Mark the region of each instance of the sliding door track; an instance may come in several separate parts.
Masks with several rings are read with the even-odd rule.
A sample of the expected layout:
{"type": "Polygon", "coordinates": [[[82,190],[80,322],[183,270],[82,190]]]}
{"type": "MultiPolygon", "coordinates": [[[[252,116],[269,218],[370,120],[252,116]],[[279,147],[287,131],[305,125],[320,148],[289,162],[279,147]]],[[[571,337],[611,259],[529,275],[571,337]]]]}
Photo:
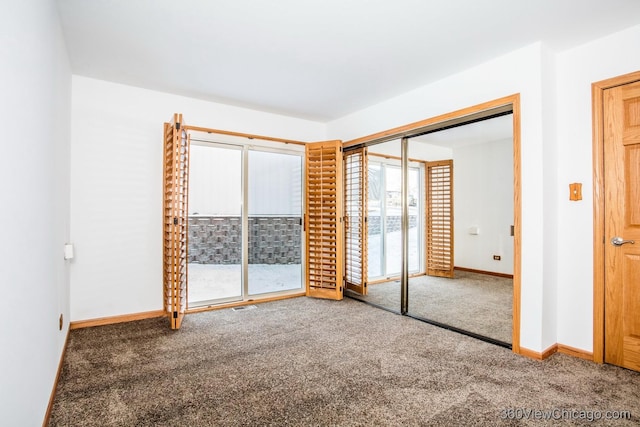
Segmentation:
{"type": "Polygon", "coordinates": [[[419,316],[413,315],[409,313],[405,314],[401,314],[400,311],[391,309],[374,303],[369,302],[352,295],[345,293],[345,296],[349,298],[386,311],[399,315],[403,315],[419,321],[464,335],[498,346],[512,350],[512,344],[499,340],[449,325],[429,319],[419,316]]]}

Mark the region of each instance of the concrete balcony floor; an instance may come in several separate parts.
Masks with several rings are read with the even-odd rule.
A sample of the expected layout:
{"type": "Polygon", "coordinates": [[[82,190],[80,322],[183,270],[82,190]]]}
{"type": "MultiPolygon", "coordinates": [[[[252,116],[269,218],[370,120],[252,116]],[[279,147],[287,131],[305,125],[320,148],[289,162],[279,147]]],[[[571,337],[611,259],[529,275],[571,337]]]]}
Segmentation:
{"type": "MultiPolygon", "coordinates": [[[[189,263],[188,268],[188,298],[190,306],[196,305],[200,302],[236,298],[240,299],[242,295],[241,264],[209,264],[189,263]]],[[[302,266],[298,264],[248,264],[248,275],[249,295],[259,295],[274,292],[302,289],[302,266]]]]}

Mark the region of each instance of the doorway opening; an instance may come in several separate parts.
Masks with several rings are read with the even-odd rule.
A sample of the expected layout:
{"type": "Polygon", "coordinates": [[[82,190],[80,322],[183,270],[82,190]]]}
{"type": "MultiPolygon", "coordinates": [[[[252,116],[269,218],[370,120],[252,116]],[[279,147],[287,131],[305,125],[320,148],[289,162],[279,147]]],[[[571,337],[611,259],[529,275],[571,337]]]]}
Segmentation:
{"type": "Polygon", "coordinates": [[[640,126],[640,72],[636,72],[592,84],[593,141],[594,253],[593,336],[593,361],[600,363],[609,363],[640,371],[640,325],[637,314],[639,309],[640,281],[637,273],[640,256],[638,245],[640,241],[637,196],[640,185],[640,173],[638,169],[640,154],[640,135],[637,130],[640,126]]]}
{"type": "Polygon", "coordinates": [[[301,150],[283,149],[272,144],[256,145],[236,141],[221,143],[220,138],[212,139],[194,134],[191,138],[191,161],[189,174],[188,307],[189,309],[301,292],[303,251],[302,221],[303,159],[301,150]]]}
{"type": "MultiPolygon", "coordinates": [[[[400,265],[400,274],[382,283],[376,282],[370,271],[367,295],[359,295],[349,292],[351,296],[380,307],[510,348],[519,354],[520,300],[520,136],[519,96],[515,95],[453,113],[376,134],[345,143],[345,156],[352,149],[364,147],[372,154],[380,147],[395,145],[395,149],[383,150],[387,160],[395,159],[401,182],[399,190],[400,241],[394,253],[384,246],[384,233],[377,237],[371,230],[377,219],[369,219],[369,243],[377,238],[383,240],[382,253],[400,265]],[[507,133],[483,142],[490,145],[480,147],[465,147],[460,133],[454,131],[490,123],[496,120],[507,133]],[[436,135],[452,135],[458,145],[455,157],[451,148],[437,143],[436,135]],[[485,169],[476,167],[477,175],[470,169],[453,174],[456,163],[474,166],[473,159],[489,164],[485,169]],[[457,198],[466,216],[454,209],[454,194],[459,186],[463,203],[457,198]],[[411,262],[412,244],[419,240],[419,263],[411,262]],[[412,227],[411,213],[418,214],[420,226],[412,227]],[[413,188],[412,167],[420,188],[413,188]],[[420,230],[418,239],[412,237],[412,229],[420,230]],[[498,199],[492,199],[493,193],[499,193],[498,199]],[[415,194],[419,194],[418,202],[413,202],[415,194]],[[460,216],[462,221],[454,222],[455,216],[460,216]]],[[[369,180],[378,173],[381,182],[390,177],[380,171],[394,166],[375,167],[375,157],[369,156],[370,169],[369,180]]],[[[378,267],[374,265],[378,258],[370,246],[366,250],[372,263],[367,268],[381,273],[386,266],[384,255],[378,267]]],[[[378,202],[380,217],[389,205],[378,202]]]]}

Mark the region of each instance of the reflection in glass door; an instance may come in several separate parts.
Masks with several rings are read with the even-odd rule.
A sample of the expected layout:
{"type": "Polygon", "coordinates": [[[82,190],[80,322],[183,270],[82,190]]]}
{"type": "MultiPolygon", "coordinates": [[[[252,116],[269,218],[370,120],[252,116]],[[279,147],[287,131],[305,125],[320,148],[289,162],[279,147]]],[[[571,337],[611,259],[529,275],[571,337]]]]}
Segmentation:
{"type": "MultiPolygon", "coordinates": [[[[368,168],[369,172],[368,227],[368,270],[369,281],[399,276],[401,272],[401,242],[401,170],[400,166],[380,161],[376,161],[370,158],[368,168]]],[[[422,239],[421,234],[421,201],[422,188],[421,171],[419,167],[410,167],[408,176],[409,232],[409,270],[414,273],[421,270],[422,239]]]]}
{"type": "Polygon", "coordinates": [[[383,253],[382,249],[384,245],[382,225],[383,209],[384,174],[382,172],[382,164],[369,159],[368,166],[368,180],[367,233],[368,242],[367,243],[367,260],[368,280],[383,276],[382,261],[383,263],[383,253]]]}
{"type": "Polygon", "coordinates": [[[249,231],[248,248],[248,294],[252,295],[300,289],[302,285],[302,157],[297,155],[250,150],[248,154],[248,209],[249,213],[248,222],[249,231]]]}
{"type": "Polygon", "coordinates": [[[398,276],[401,271],[401,264],[402,260],[401,251],[402,239],[401,232],[401,171],[400,167],[388,165],[384,165],[386,188],[385,186],[384,201],[385,206],[384,213],[384,223],[385,239],[384,251],[385,269],[384,276],[398,276]]]}
{"type": "Polygon", "coordinates": [[[240,147],[232,148],[210,145],[198,145],[192,142],[191,151],[189,203],[188,292],[188,306],[205,305],[210,302],[227,302],[242,299],[242,151],[240,147]]]}

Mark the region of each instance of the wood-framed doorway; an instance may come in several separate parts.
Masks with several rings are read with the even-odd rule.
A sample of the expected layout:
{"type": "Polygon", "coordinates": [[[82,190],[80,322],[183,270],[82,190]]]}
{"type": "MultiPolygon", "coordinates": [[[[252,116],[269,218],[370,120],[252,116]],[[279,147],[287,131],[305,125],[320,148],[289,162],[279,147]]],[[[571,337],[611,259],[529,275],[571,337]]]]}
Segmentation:
{"type": "MultiPolygon", "coordinates": [[[[419,132],[424,132],[458,126],[467,123],[483,120],[495,114],[511,111],[513,118],[513,202],[514,216],[513,220],[514,232],[513,299],[512,342],[511,347],[513,352],[517,354],[523,354],[520,344],[521,286],[521,123],[520,94],[514,94],[505,97],[423,120],[355,139],[344,143],[344,148],[359,146],[399,139],[405,140],[409,137],[419,132]]],[[[406,289],[408,282],[408,275],[404,274],[400,281],[404,282],[401,289],[406,289]]]]}
{"type": "Polygon", "coordinates": [[[593,361],[599,363],[604,363],[605,353],[605,246],[608,242],[605,232],[605,182],[604,178],[605,168],[604,161],[605,139],[604,110],[604,99],[606,90],[619,86],[640,81],[640,71],[596,82],[592,84],[593,154],[593,210],[594,226],[593,241],[594,261],[593,269],[594,273],[593,280],[593,361]]]}

